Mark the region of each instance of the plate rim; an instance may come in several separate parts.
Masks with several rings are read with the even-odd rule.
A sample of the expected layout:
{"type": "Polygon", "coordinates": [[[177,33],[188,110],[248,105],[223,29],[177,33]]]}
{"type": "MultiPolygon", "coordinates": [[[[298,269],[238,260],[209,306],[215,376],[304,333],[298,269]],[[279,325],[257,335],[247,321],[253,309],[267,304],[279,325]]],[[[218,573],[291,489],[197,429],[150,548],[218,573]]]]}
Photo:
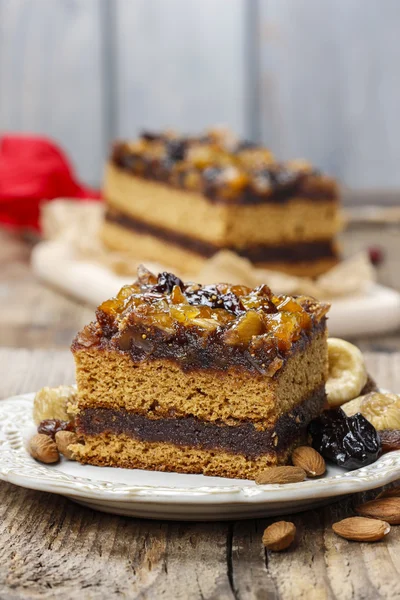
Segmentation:
{"type": "MultiPolygon", "coordinates": [[[[229,486],[208,486],[186,487],[117,483],[68,474],[54,469],[52,465],[44,465],[35,461],[26,450],[22,432],[26,427],[34,425],[31,411],[26,410],[32,405],[35,392],[8,397],[0,402],[0,433],[5,439],[0,440],[0,479],[25,488],[64,495],[70,497],[105,500],[109,503],[128,504],[136,503],[175,504],[179,500],[180,505],[205,504],[267,505],[271,503],[282,502],[287,503],[340,496],[370,490],[390,483],[400,478],[400,450],[384,454],[375,462],[363,468],[327,478],[311,479],[298,483],[289,484],[247,485],[233,484],[229,486]]],[[[85,466],[77,464],[77,468],[85,466]]]]}

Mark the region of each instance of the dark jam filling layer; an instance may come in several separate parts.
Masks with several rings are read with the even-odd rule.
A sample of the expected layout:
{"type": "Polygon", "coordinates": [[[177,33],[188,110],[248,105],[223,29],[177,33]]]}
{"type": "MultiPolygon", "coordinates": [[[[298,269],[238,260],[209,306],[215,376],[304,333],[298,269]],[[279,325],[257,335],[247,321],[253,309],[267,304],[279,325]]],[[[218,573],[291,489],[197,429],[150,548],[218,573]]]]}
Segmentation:
{"type": "Polygon", "coordinates": [[[254,204],[267,203],[282,203],[294,196],[310,198],[314,200],[333,199],[338,197],[337,187],[333,180],[321,174],[304,161],[293,161],[285,163],[279,163],[275,161],[270,151],[254,144],[239,142],[235,144],[229,143],[222,136],[214,135],[195,137],[171,137],[167,134],[159,133],[144,133],[135,143],[117,142],[114,146],[110,161],[120,169],[146,179],[167,184],[174,187],[200,193],[212,201],[222,203],[254,204]]]}
{"type": "MultiPolygon", "coordinates": [[[[303,242],[273,246],[256,245],[245,248],[227,248],[254,263],[283,262],[297,263],[337,257],[337,251],[335,245],[332,241],[315,241],[311,242],[303,242]]],[[[108,210],[105,217],[108,222],[113,223],[140,234],[148,234],[189,251],[199,254],[207,259],[218,252],[221,248],[217,245],[190,237],[180,233],[171,231],[161,227],[149,224],[114,210],[108,210]]]]}
{"type": "Polygon", "coordinates": [[[320,415],[325,401],[325,387],[323,384],[306,400],[296,407],[291,412],[280,417],[274,427],[260,432],[249,422],[235,426],[218,425],[205,422],[194,417],[149,419],[142,415],[131,413],[126,411],[103,408],[86,408],[79,416],[77,422],[77,433],[87,436],[93,436],[107,433],[117,435],[124,434],[137,440],[148,442],[167,442],[179,446],[206,449],[222,450],[235,454],[241,454],[253,459],[271,452],[282,452],[293,444],[305,432],[310,421],[320,415]]]}
{"type": "Polygon", "coordinates": [[[134,363],[156,360],[170,360],[178,364],[185,371],[204,369],[226,370],[237,366],[251,373],[273,377],[282,367],[287,359],[295,353],[306,349],[316,335],[324,333],[329,305],[320,303],[309,297],[274,296],[265,283],[253,289],[246,286],[223,284],[204,286],[192,283],[184,283],[174,274],[166,272],[155,275],[142,266],[138,271],[138,279],[134,284],[123,287],[116,297],[101,304],[96,311],[97,321],[84,328],[76,337],[72,345],[73,351],[95,348],[113,352],[129,354],[134,363]]]}

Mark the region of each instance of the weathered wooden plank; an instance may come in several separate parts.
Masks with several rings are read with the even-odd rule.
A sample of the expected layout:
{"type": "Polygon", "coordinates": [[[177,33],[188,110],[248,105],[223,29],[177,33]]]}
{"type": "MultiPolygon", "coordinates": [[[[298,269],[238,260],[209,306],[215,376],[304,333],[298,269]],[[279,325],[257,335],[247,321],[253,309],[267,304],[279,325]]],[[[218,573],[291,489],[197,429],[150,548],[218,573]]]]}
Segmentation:
{"type": "Polygon", "coordinates": [[[200,2],[193,0],[153,0],[149,3],[145,0],[120,0],[115,4],[116,16],[117,109],[117,136],[135,136],[141,128],[153,129],[170,127],[189,132],[199,131],[214,124],[227,124],[240,134],[245,135],[246,122],[245,105],[246,100],[245,79],[245,2],[241,0],[204,0],[200,2]]]}
{"type": "Polygon", "coordinates": [[[239,521],[233,524],[232,530],[231,559],[232,585],[238,600],[257,600],[261,599],[270,600],[276,600],[280,598],[276,583],[268,567],[267,555],[262,543],[262,535],[267,523],[265,520],[258,519],[249,521],[239,521]]]}
{"type": "Polygon", "coordinates": [[[68,151],[81,177],[89,183],[99,183],[106,142],[103,123],[103,85],[101,25],[101,6],[105,0],[40,0],[0,0],[0,130],[39,133],[52,137],[68,151]]]}
{"type": "Polygon", "coordinates": [[[0,300],[1,304],[0,325],[0,346],[31,347],[38,347],[55,346],[68,347],[77,331],[92,319],[95,311],[43,285],[35,278],[30,269],[29,262],[30,245],[24,242],[17,236],[0,229],[0,300]]]}
{"type": "Polygon", "coordinates": [[[400,186],[400,174],[397,167],[400,148],[400,126],[398,118],[398,107],[400,100],[400,76],[397,66],[400,56],[400,43],[398,32],[400,5],[396,0],[387,0],[383,3],[363,0],[324,0],[261,0],[261,59],[262,129],[264,141],[283,157],[300,155],[308,158],[339,177],[349,186],[361,188],[375,187],[392,188],[400,186]]]}

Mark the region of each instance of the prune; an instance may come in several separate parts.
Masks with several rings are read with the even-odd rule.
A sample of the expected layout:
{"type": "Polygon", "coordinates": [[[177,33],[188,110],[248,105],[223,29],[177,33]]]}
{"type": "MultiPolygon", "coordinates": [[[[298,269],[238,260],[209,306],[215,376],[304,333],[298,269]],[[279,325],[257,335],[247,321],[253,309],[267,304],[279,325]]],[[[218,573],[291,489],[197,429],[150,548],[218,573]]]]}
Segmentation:
{"type": "Polygon", "coordinates": [[[269,175],[272,187],[276,189],[286,189],[296,185],[298,181],[300,176],[298,172],[289,169],[283,166],[277,167],[279,168],[274,167],[269,169],[269,175]]]}
{"type": "Polygon", "coordinates": [[[206,286],[198,289],[198,290],[191,292],[187,291],[186,294],[188,303],[195,306],[196,305],[208,306],[213,309],[222,308],[236,315],[238,315],[244,312],[244,308],[239,298],[231,292],[223,294],[220,293],[215,286],[206,286]]]}
{"type": "Polygon", "coordinates": [[[309,432],[312,438],[312,446],[325,458],[340,466],[350,470],[359,468],[375,462],[381,453],[381,444],[379,436],[374,427],[360,413],[348,418],[342,409],[332,409],[326,411],[319,417],[311,422],[309,426],[309,432]]]}
{"type": "Polygon", "coordinates": [[[74,426],[71,422],[54,419],[49,419],[42,421],[39,425],[37,430],[39,434],[44,434],[50,436],[54,440],[57,432],[62,431],[75,431],[74,426]]]}
{"type": "Polygon", "coordinates": [[[226,310],[233,313],[233,314],[237,315],[241,314],[245,310],[241,301],[235,294],[231,292],[227,292],[221,296],[222,302],[222,307],[226,310]]]}
{"type": "Polygon", "coordinates": [[[163,272],[158,275],[157,285],[156,283],[152,288],[151,291],[159,293],[166,293],[170,294],[175,286],[176,285],[183,290],[184,284],[180,278],[171,273],[167,272],[163,272]]]}
{"type": "Polygon", "coordinates": [[[184,160],[186,152],[187,146],[187,140],[179,140],[173,139],[166,142],[166,148],[167,154],[170,159],[174,161],[179,161],[184,160]]]}

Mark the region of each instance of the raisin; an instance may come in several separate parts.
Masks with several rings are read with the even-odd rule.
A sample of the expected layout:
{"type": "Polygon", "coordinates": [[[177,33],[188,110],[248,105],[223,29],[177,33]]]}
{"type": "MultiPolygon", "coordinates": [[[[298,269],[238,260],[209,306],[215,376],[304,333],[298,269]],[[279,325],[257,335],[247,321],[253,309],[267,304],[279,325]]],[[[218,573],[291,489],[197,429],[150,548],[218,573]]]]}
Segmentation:
{"type": "Polygon", "coordinates": [[[333,409],[324,412],[321,416],[311,422],[309,426],[309,432],[312,438],[312,446],[325,458],[340,466],[350,470],[359,468],[375,462],[381,453],[381,444],[379,436],[372,424],[359,413],[348,418],[342,409],[333,409]]]}
{"type": "Polygon", "coordinates": [[[44,434],[50,436],[54,440],[57,432],[62,431],[75,431],[74,425],[70,422],[56,419],[49,419],[42,421],[39,425],[37,430],[39,434],[44,434]]]}
{"type": "Polygon", "coordinates": [[[161,293],[166,293],[170,294],[172,291],[175,285],[183,289],[184,285],[181,279],[171,273],[167,272],[163,272],[158,275],[157,283],[153,286],[151,291],[161,293]]]}
{"type": "Polygon", "coordinates": [[[397,450],[400,450],[400,430],[383,430],[379,431],[379,435],[381,442],[382,448],[382,452],[385,453],[397,450]]]}

